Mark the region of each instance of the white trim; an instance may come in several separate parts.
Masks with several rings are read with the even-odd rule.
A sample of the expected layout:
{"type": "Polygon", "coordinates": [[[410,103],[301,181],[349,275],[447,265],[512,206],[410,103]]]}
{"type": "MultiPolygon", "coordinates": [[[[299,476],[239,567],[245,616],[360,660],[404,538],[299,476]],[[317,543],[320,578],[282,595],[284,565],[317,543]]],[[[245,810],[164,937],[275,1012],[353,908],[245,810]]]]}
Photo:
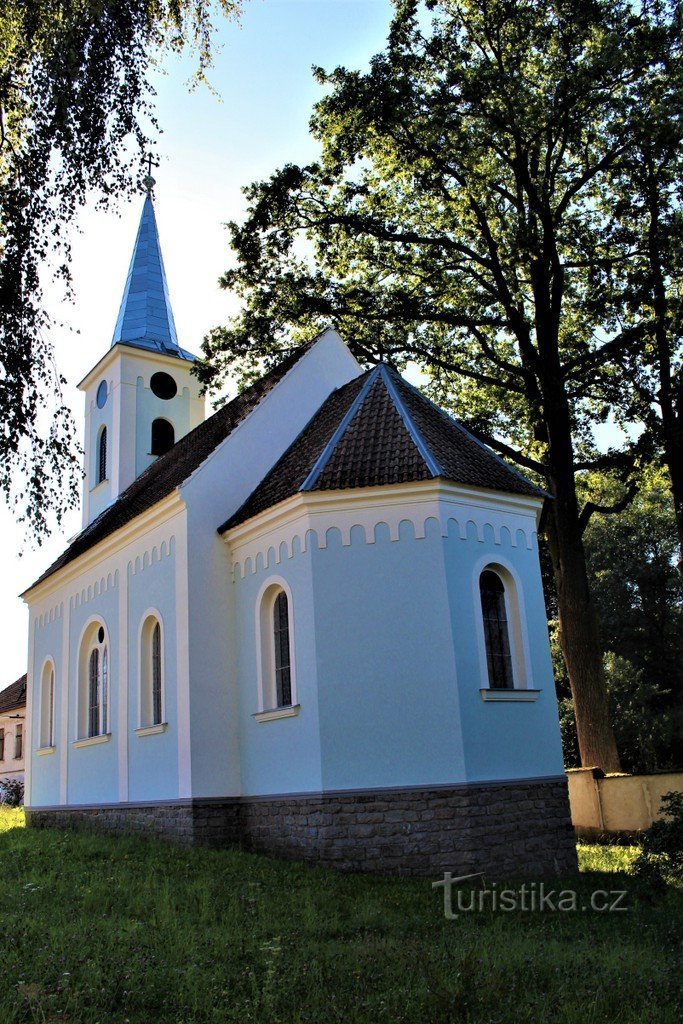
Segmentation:
{"type": "Polygon", "coordinates": [[[492,529],[494,544],[503,545],[503,530],[508,532],[511,546],[520,547],[519,532],[524,536],[520,545],[532,551],[542,502],[539,498],[514,495],[451,484],[442,480],[428,480],[414,483],[344,490],[300,492],[255,517],[224,532],[223,538],[230,548],[234,562],[243,576],[249,559],[253,570],[258,554],[266,561],[269,549],[274,548],[276,563],[280,562],[280,547],[284,542],[288,557],[292,557],[294,541],[298,540],[301,550],[306,550],[309,530],[314,533],[319,547],[326,547],[328,530],[339,529],[344,546],[349,545],[352,528],[359,527],[364,530],[366,543],[375,543],[375,529],[382,522],[388,527],[391,540],[398,541],[402,522],[411,524],[416,538],[425,538],[428,520],[436,520],[443,538],[453,532],[453,522],[460,539],[466,539],[470,524],[474,527],[478,540],[483,540],[486,527],[492,529]]]}
{"type": "Polygon", "coordinates": [[[57,749],[55,745],[50,746],[45,746],[34,749],[37,756],[41,756],[50,755],[55,753],[57,749]]]}
{"type": "Polygon", "coordinates": [[[111,732],[90,737],[79,739],[73,742],[72,746],[75,748],[83,748],[98,745],[110,741],[112,736],[111,732]]]}
{"type": "MultiPolygon", "coordinates": [[[[137,727],[136,732],[155,726],[142,720],[143,696],[142,692],[143,680],[143,631],[148,619],[154,619],[159,623],[161,635],[161,714],[162,724],[166,719],[166,680],[165,643],[166,631],[162,615],[157,607],[149,607],[143,613],[139,621],[137,637],[137,727]]],[[[150,694],[150,708],[154,702],[150,694]]]]}
{"type": "Polygon", "coordinates": [[[269,713],[273,708],[271,698],[266,699],[266,687],[270,693],[274,680],[264,680],[263,654],[264,644],[272,645],[272,652],[269,661],[274,667],[274,636],[272,626],[272,610],[276,593],[268,603],[268,607],[264,609],[264,600],[268,589],[285,591],[288,603],[288,614],[290,657],[290,671],[291,703],[288,707],[299,706],[297,700],[295,610],[293,597],[289,583],[281,576],[271,575],[264,581],[259,589],[255,603],[255,637],[256,649],[258,714],[269,713]],[[264,612],[268,618],[268,637],[264,636],[264,612]]]}
{"type": "Polygon", "coordinates": [[[135,730],[136,735],[141,738],[164,733],[168,728],[168,722],[163,722],[155,725],[140,727],[135,730]]]}
{"type": "Polygon", "coordinates": [[[56,684],[57,677],[55,663],[51,655],[47,655],[44,659],[40,674],[37,729],[41,746],[39,749],[51,749],[55,747],[56,733],[56,697],[57,695],[56,684]],[[45,692],[44,694],[45,672],[48,665],[51,667],[52,679],[52,721],[50,722],[48,731],[51,742],[43,745],[43,723],[45,692]]]}
{"type": "Polygon", "coordinates": [[[109,557],[119,552],[133,541],[142,537],[154,528],[167,522],[176,514],[185,509],[185,503],[180,496],[179,488],[175,488],[170,494],[117,530],[40,583],[34,584],[20,595],[27,604],[31,605],[45,599],[51,593],[61,588],[95,566],[100,566],[109,557]]]}
{"type": "Polygon", "coordinates": [[[286,706],[265,710],[255,713],[252,716],[257,723],[262,723],[279,719],[294,717],[299,715],[301,704],[293,704],[286,706]]]}
{"type": "MultiPolygon", "coordinates": [[[[81,690],[83,681],[81,677],[81,658],[84,638],[88,629],[94,624],[98,622],[105,632],[103,643],[97,643],[97,647],[107,652],[107,725],[111,724],[112,696],[112,672],[111,668],[112,648],[109,629],[104,618],[101,614],[95,614],[88,617],[81,630],[77,647],[76,676],[75,734],[77,738],[76,742],[97,737],[81,736],[80,731],[81,704],[83,697],[81,690]]],[[[87,682],[88,694],[88,703],[86,721],[89,717],[89,675],[87,682]]],[[[89,666],[90,653],[95,647],[91,643],[86,660],[89,666]]],[[[100,709],[100,720],[105,696],[103,685],[102,690],[102,705],[100,709]]],[[[108,731],[99,735],[110,736],[112,732],[108,731]]],[[[103,660],[102,655],[100,670],[102,672],[103,660]]]]}
{"type": "Polygon", "coordinates": [[[514,688],[512,692],[534,690],[524,595],[521,578],[513,565],[508,559],[496,552],[494,555],[490,553],[477,560],[472,569],[472,595],[481,685],[481,689],[491,689],[489,681],[484,628],[479,583],[482,572],[489,568],[499,576],[503,584],[512,665],[514,688]]]}
{"type": "Polygon", "coordinates": [[[160,351],[154,351],[145,349],[129,344],[117,342],[106,352],[89,372],[77,385],[78,390],[86,391],[98,376],[102,376],[119,357],[129,353],[139,358],[157,363],[167,361],[168,367],[176,366],[180,363],[188,368],[192,366],[194,360],[180,359],[176,356],[170,356],[160,351]]]}
{"type": "MultiPolygon", "coordinates": [[[[68,801],[68,751],[69,729],[69,707],[71,680],[70,673],[70,602],[67,597],[63,603],[61,664],[62,668],[61,698],[60,741],[61,746],[60,753],[59,781],[60,789],[60,802],[65,805],[68,801]]],[[[78,681],[76,677],[76,684],[78,687],[78,681]]]]}
{"type": "Polygon", "coordinates": [[[485,687],[480,689],[481,699],[486,702],[532,702],[537,700],[541,691],[539,689],[521,688],[500,689],[496,688],[485,687]]]}
{"type": "Polygon", "coordinates": [[[119,564],[118,623],[119,659],[117,659],[119,668],[118,675],[118,762],[118,783],[119,801],[127,802],[129,789],[128,724],[130,653],[128,647],[128,566],[125,560],[119,564]]]}
{"type": "Polygon", "coordinates": [[[32,695],[35,658],[36,634],[36,622],[35,617],[32,613],[29,618],[29,635],[25,719],[30,728],[24,761],[24,797],[26,805],[30,806],[31,800],[32,764],[31,748],[33,704],[32,695]]]}
{"type": "Polygon", "coordinates": [[[189,579],[188,556],[188,523],[186,514],[177,529],[175,550],[176,676],[178,754],[178,797],[188,797],[192,796],[190,669],[189,634],[189,579]]]}

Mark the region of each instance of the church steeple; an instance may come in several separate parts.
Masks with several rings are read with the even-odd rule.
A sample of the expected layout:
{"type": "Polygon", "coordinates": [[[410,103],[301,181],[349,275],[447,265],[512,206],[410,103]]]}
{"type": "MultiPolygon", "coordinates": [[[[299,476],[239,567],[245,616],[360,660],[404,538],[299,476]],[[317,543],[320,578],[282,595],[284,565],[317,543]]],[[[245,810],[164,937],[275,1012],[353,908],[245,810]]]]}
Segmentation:
{"type": "Polygon", "coordinates": [[[146,195],[111,347],[79,385],[85,394],[85,460],[83,524],[87,525],[115,500],[140,474],[204,419],[204,401],[198,380],[192,373],[193,355],[179,346],[160,247],[152,196],[154,181],[149,173],[145,180],[146,195]]]}
{"type": "MultiPolygon", "coordinates": [[[[195,358],[179,346],[160,245],[150,184],[148,188],[112,341],[112,346],[120,343],[191,360],[195,358]]],[[[153,179],[148,177],[145,183],[153,183],[153,179]]]]}

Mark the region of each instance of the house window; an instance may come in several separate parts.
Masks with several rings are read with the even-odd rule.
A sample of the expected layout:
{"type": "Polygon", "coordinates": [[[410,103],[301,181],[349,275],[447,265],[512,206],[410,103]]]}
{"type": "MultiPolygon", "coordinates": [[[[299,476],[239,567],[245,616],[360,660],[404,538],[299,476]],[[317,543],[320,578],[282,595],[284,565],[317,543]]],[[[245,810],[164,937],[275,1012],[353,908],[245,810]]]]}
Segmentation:
{"type": "Polygon", "coordinates": [[[21,759],[23,755],[23,727],[21,724],[17,724],[15,734],[15,751],[14,755],[15,759],[21,759]]]}
{"type": "Polygon", "coordinates": [[[82,642],[79,666],[79,689],[78,732],[79,738],[89,738],[108,734],[109,729],[109,654],[107,637],[104,627],[101,623],[95,622],[88,627],[82,642]]]}
{"type": "Polygon", "coordinates": [[[55,735],[54,715],[55,701],[55,676],[53,664],[49,661],[44,667],[42,679],[40,712],[41,716],[40,729],[40,747],[54,747],[55,735]]]}
{"type": "Polygon", "coordinates": [[[0,728],[0,761],[4,761],[5,757],[5,732],[4,728],[0,728]]]}
{"type": "Polygon", "coordinates": [[[276,597],[273,608],[274,667],[275,679],[276,707],[282,707],[291,705],[291,679],[288,600],[285,592],[281,590],[276,597]]]}
{"type": "Polygon", "coordinates": [[[141,634],[140,667],[140,727],[144,728],[163,724],[164,719],[163,684],[164,659],[163,654],[163,639],[161,623],[156,616],[150,615],[145,620],[141,634]]]}
{"type": "Polygon", "coordinates": [[[99,437],[98,448],[97,471],[97,483],[99,484],[107,479],[107,427],[102,427],[99,437]]]}
{"type": "Polygon", "coordinates": [[[498,573],[489,568],[481,573],[479,583],[484,630],[489,687],[493,689],[502,689],[513,688],[514,684],[510,640],[504,583],[498,573]]]}
{"type": "Polygon", "coordinates": [[[257,605],[257,643],[259,694],[259,708],[256,716],[259,721],[298,715],[299,709],[296,699],[294,634],[292,614],[292,598],[286,584],[278,578],[265,584],[257,605]]]}
{"type": "Polygon", "coordinates": [[[151,431],[151,455],[160,456],[166,453],[173,447],[175,441],[174,426],[167,420],[160,418],[153,420],[151,431]]]}

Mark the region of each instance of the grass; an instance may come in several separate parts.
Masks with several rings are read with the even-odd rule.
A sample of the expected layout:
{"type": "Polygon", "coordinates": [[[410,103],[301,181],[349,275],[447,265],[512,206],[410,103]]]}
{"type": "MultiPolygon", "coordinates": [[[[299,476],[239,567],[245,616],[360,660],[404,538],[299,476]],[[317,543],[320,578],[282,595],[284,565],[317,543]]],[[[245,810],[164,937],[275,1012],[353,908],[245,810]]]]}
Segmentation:
{"type": "Polygon", "coordinates": [[[548,1021],[554,1024],[677,1024],[680,975],[674,962],[683,895],[675,889],[654,901],[641,895],[626,872],[634,851],[622,848],[581,847],[582,876],[562,882],[586,899],[592,890],[626,890],[627,912],[468,913],[450,922],[443,917],[441,893],[431,890],[430,880],[352,876],[234,851],[180,850],[151,840],[103,837],[93,833],[24,830],[22,811],[0,811],[0,922],[4,985],[0,986],[0,1024],[67,1021],[71,1024],[186,1024],[340,1022],[347,1024],[438,1024],[457,1021],[496,1024],[548,1021]]]}

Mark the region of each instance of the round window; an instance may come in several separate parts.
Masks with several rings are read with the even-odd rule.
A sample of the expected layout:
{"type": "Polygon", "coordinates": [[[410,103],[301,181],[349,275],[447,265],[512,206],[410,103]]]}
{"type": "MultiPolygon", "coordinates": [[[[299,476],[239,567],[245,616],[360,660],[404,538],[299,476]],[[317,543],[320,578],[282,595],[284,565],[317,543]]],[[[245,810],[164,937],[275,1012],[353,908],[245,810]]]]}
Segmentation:
{"type": "Polygon", "coordinates": [[[106,380],[102,380],[98,387],[96,397],[96,403],[98,408],[102,409],[107,401],[108,393],[108,389],[106,380]]]}
{"type": "Polygon", "coordinates": [[[98,631],[98,641],[100,644],[104,642],[105,637],[105,633],[103,627],[100,627],[98,631]]]}
{"type": "Polygon", "coordinates": [[[171,400],[177,393],[177,385],[174,379],[168,373],[162,372],[157,372],[152,375],[150,383],[152,392],[159,398],[165,400],[171,400]]]}

